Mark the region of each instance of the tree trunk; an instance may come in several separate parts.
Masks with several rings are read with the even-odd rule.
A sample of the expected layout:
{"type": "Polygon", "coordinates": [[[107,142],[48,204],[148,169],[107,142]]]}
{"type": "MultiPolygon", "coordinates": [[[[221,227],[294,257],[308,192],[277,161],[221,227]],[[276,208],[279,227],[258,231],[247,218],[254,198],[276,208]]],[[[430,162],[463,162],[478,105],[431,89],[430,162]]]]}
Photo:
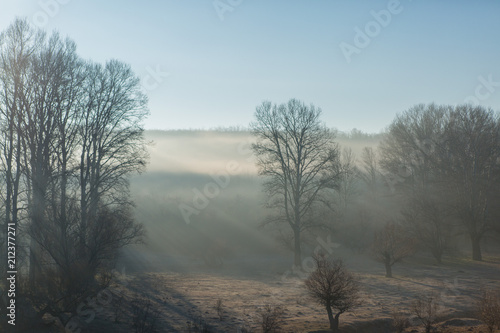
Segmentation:
{"type": "Polygon", "coordinates": [[[337,331],[339,328],[339,319],[340,313],[339,313],[334,316],[333,315],[331,307],[327,305],[326,308],[328,315],[330,325],[330,329],[334,331],[337,331]]]}
{"type": "Polygon", "coordinates": [[[476,261],[482,261],[482,255],[480,245],[480,237],[478,236],[471,236],[472,248],[472,259],[476,261]]]}
{"type": "Polygon", "coordinates": [[[294,228],[294,264],[297,268],[301,268],[302,264],[301,255],[301,249],[300,234],[300,230],[297,229],[299,228],[294,228]]]}
{"type": "Polygon", "coordinates": [[[384,264],[385,264],[386,273],[386,277],[388,278],[392,278],[393,277],[392,274],[392,267],[389,262],[386,261],[384,264]]]}
{"type": "Polygon", "coordinates": [[[436,260],[438,265],[441,265],[442,263],[442,255],[443,251],[439,249],[435,249],[431,250],[433,256],[436,260]]]}
{"type": "Polygon", "coordinates": [[[331,328],[335,331],[337,331],[339,328],[339,317],[341,313],[340,312],[336,314],[334,320],[334,328],[331,328]]]}

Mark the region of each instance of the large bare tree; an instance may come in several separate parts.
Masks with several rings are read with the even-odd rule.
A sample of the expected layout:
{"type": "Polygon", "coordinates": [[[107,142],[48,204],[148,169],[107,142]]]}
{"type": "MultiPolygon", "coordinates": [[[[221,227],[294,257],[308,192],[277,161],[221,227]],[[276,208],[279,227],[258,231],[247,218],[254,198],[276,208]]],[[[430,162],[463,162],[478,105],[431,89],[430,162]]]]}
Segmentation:
{"type": "Polygon", "coordinates": [[[450,111],[443,141],[440,147],[439,162],[441,177],[447,182],[443,183],[448,191],[455,216],[468,235],[472,246],[472,260],[482,260],[481,241],[484,235],[491,229],[495,219],[493,211],[498,205],[498,189],[500,185],[500,127],[498,113],[480,106],[475,107],[470,105],[459,105],[450,111]]]}
{"type": "Polygon", "coordinates": [[[81,225],[82,241],[86,239],[88,223],[97,216],[100,205],[128,204],[128,174],[143,170],[147,160],[147,151],[143,133],[142,121],[147,114],[147,97],[141,92],[139,80],[128,65],[115,60],[107,62],[105,66],[97,64],[88,64],[85,71],[87,76],[84,82],[84,96],[80,104],[82,111],[82,117],[79,136],[79,188],[81,215],[81,225]]]}
{"type": "MultiPolygon", "coordinates": [[[[26,152],[25,145],[26,134],[24,126],[25,115],[31,104],[26,97],[33,94],[34,85],[31,79],[32,65],[31,59],[43,42],[44,36],[29,25],[26,20],[17,20],[0,34],[0,85],[1,89],[0,102],[0,146],[1,152],[0,157],[1,165],[0,169],[2,182],[3,219],[5,223],[4,232],[8,223],[12,223],[17,226],[20,221],[27,217],[19,213],[26,212],[26,188],[22,188],[23,176],[25,170],[26,152]]],[[[20,262],[21,257],[18,253],[17,261],[20,262]]]]}
{"type": "Polygon", "coordinates": [[[251,125],[253,133],[257,140],[252,148],[256,156],[260,175],[265,176],[265,190],[269,197],[269,206],[275,208],[277,213],[272,220],[276,222],[285,222],[292,228],[294,242],[294,264],[299,268],[301,264],[301,233],[306,229],[317,225],[313,213],[314,209],[323,203],[327,203],[331,198],[332,194],[327,192],[337,187],[340,173],[338,147],[334,140],[334,133],[327,128],[320,120],[321,110],[313,105],[308,106],[295,98],[285,104],[277,105],[270,102],[265,102],[255,110],[255,121],[251,125]]]}

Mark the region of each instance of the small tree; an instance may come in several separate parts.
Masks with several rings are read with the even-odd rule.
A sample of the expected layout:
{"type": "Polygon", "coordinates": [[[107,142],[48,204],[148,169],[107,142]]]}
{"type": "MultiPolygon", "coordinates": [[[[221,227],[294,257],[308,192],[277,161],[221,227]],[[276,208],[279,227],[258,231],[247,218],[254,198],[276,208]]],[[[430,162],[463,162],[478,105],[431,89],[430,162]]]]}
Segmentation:
{"type": "Polygon", "coordinates": [[[410,322],[408,318],[407,314],[401,311],[396,310],[392,312],[392,320],[393,318],[392,327],[394,331],[394,332],[401,333],[407,328],[410,327],[410,322]]]}
{"type": "Polygon", "coordinates": [[[220,321],[224,320],[223,319],[224,312],[224,308],[222,299],[217,299],[216,303],[215,304],[215,308],[220,321]]]}
{"type": "Polygon", "coordinates": [[[477,302],[477,309],[479,317],[488,327],[490,333],[494,332],[494,327],[496,326],[500,329],[500,292],[491,290],[484,290],[482,293],[480,298],[477,302]]]}
{"type": "Polygon", "coordinates": [[[425,327],[425,333],[431,333],[432,325],[437,321],[437,317],[439,308],[439,302],[440,298],[438,294],[430,294],[428,295],[420,295],[412,302],[411,307],[412,311],[425,327]]]}
{"type": "Polygon", "coordinates": [[[353,274],[348,271],[341,260],[330,260],[323,256],[315,256],[316,268],[305,281],[305,285],[311,297],[326,308],[330,324],[330,329],[334,330],[338,330],[339,324],[339,318],[342,313],[349,311],[360,305],[359,296],[359,285],[353,274]]]}
{"type": "Polygon", "coordinates": [[[278,306],[273,306],[268,304],[264,306],[264,308],[259,311],[260,316],[261,314],[262,320],[261,325],[263,333],[268,333],[279,332],[283,323],[283,319],[285,311],[284,307],[278,306]]]}
{"type": "Polygon", "coordinates": [[[376,260],[384,263],[386,271],[386,277],[392,278],[392,266],[406,257],[414,253],[415,249],[415,241],[410,237],[406,236],[405,231],[400,225],[392,222],[387,222],[383,229],[375,233],[375,237],[373,245],[373,251],[376,260]]]}

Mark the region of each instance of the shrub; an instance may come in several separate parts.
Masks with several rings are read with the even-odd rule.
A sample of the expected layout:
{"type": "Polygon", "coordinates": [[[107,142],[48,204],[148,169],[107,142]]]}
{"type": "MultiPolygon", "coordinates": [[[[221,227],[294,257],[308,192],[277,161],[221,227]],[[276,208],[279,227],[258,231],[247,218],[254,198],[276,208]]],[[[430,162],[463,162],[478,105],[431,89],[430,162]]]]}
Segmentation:
{"type": "Polygon", "coordinates": [[[403,312],[399,311],[393,311],[392,314],[393,321],[392,323],[392,327],[395,333],[402,333],[404,330],[410,326],[410,323],[407,314],[403,312]]]}
{"type": "Polygon", "coordinates": [[[494,327],[500,328],[500,291],[487,290],[483,290],[481,296],[477,302],[477,309],[479,317],[488,327],[490,333],[494,332],[494,327]]]}
{"type": "Polygon", "coordinates": [[[330,260],[323,256],[315,256],[314,259],[316,263],[316,270],[312,272],[306,280],[305,285],[311,297],[326,308],[330,324],[330,329],[334,330],[338,330],[339,324],[339,316],[343,313],[351,310],[359,305],[359,285],[353,274],[348,271],[341,260],[330,260]]]}
{"type": "Polygon", "coordinates": [[[412,303],[411,307],[412,311],[421,322],[425,328],[426,333],[431,333],[432,325],[436,322],[439,308],[439,302],[440,298],[438,294],[433,293],[426,295],[419,295],[412,303]]]}
{"type": "Polygon", "coordinates": [[[132,301],[132,327],[134,328],[136,333],[152,333],[157,332],[156,324],[159,317],[159,312],[152,304],[150,300],[139,299],[132,301]]]}
{"type": "Polygon", "coordinates": [[[215,308],[220,321],[224,320],[223,319],[223,311],[224,313],[223,307],[223,303],[222,299],[219,299],[216,301],[215,308]]]}
{"type": "Polygon", "coordinates": [[[264,308],[259,311],[262,319],[261,325],[263,333],[267,333],[278,332],[281,330],[281,326],[283,323],[283,318],[285,310],[282,306],[277,306],[265,305],[264,308]]]}

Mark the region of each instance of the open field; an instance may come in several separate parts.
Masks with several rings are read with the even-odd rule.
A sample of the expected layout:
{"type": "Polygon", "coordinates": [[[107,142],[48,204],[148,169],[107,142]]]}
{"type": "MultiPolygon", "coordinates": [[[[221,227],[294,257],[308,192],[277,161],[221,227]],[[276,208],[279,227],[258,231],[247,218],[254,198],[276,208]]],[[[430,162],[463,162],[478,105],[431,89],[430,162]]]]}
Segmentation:
{"type": "MultiPolygon", "coordinates": [[[[282,332],[308,332],[327,329],[328,322],[325,310],[312,302],[305,290],[302,279],[292,274],[286,275],[288,257],[275,257],[264,261],[251,258],[226,261],[222,267],[209,269],[201,261],[189,263],[190,271],[165,271],[159,266],[156,271],[145,273],[127,273],[125,269],[110,289],[113,294],[113,302],[88,325],[81,324],[92,332],[115,332],[126,331],[131,324],[130,304],[137,299],[149,299],[153,308],[158,311],[157,327],[159,332],[197,332],[196,328],[204,327],[210,332],[261,332],[259,310],[268,304],[285,308],[282,332]],[[214,307],[218,299],[222,300],[222,321],[214,307]],[[114,324],[116,313],[115,306],[121,306],[118,322],[114,324]],[[125,301],[117,302],[123,296],[125,301]]],[[[418,321],[409,312],[411,301],[418,295],[429,293],[438,293],[441,299],[439,313],[441,323],[435,326],[442,328],[437,332],[486,332],[485,326],[475,319],[474,304],[481,287],[497,287],[500,274],[500,259],[489,257],[480,263],[448,258],[442,266],[432,264],[430,258],[414,257],[395,267],[393,279],[384,278],[383,266],[362,255],[353,255],[340,249],[338,255],[345,257],[347,265],[358,275],[362,286],[362,305],[355,311],[341,315],[341,332],[391,332],[392,313],[399,310],[407,313],[412,325],[406,332],[419,332],[418,321]]],[[[160,261],[155,261],[154,265],[160,265],[160,261]]]]}

